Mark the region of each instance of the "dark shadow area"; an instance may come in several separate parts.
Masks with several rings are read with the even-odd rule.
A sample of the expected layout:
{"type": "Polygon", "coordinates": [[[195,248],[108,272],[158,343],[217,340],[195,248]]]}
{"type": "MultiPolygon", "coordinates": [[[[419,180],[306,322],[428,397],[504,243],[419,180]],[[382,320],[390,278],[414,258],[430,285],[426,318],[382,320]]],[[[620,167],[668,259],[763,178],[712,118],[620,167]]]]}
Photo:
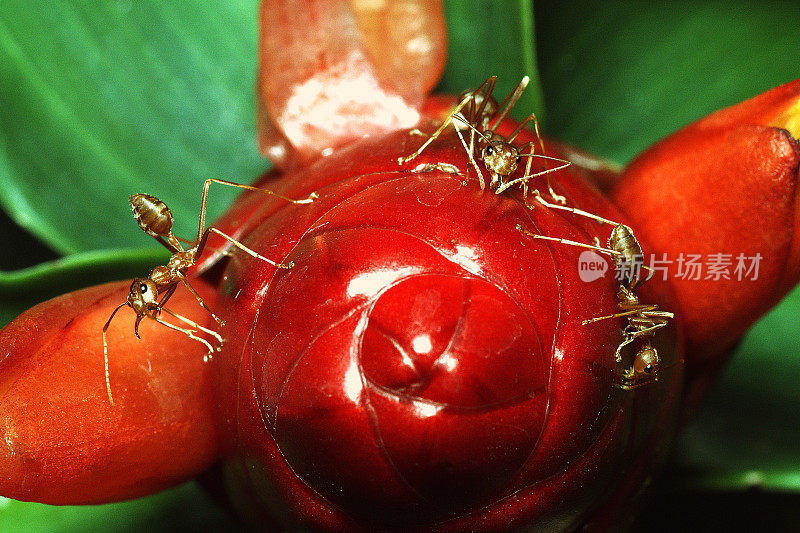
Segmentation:
{"type": "Polygon", "coordinates": [[[648,501],[630,531],[666,532],[685,531],[726,531],[730,532],[749,531],[791,532],[800,529],[800,494],[767,493],[756,490],[740,492],[705,492],[668,489],[669,481],[665,480],[655,485],[648,501]]]}
{"type": "Polygon", "coordinates": [[[3,253],[0,253],[0,270],[4,271],[21,269],[47,261],[57,259],[59,255],[43,243],[15,224],[4,211],[0,210],[0,235],[3,245],[3,253]]]}

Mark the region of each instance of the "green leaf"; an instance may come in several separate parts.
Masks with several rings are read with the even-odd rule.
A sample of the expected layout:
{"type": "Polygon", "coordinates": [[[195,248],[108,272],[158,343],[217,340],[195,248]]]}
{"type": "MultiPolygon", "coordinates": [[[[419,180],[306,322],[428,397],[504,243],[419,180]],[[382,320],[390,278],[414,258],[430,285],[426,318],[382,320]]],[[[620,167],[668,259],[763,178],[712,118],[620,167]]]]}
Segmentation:
{"type": "Polygon", "coordinates": [[[9,252],[0,254],[0,271],[7,270],[15,270],[58,258],[60,256],[18,226],[0,208],[0,235],[2,235],[2,245],[9,252]]]}
{"type": "Polygon", "coordinates": [[[546,97],[548,134],[620,162],[625,162],[654,142],[682,126],[715,110],[736,103],[800,76],[800,47],[797,42],[797,22],[800,18],[800,3],[791,0],[726,2],[722,0],[701,0],[690,2],[637,2],[580,0],[571,2],[541,0],[536,3],[540,72],[546,97]]]}
{"type": "MultiPolygon", "coordinates": [[[[645,3],[540,0],[536,4],[540,68],[548,112],[545,132],[610,158],[624,162],[655,141],[690,121],[799,77],[800,53],[796,37],[796,23],[800,18],[800,3],[787,1],[764,3],[753,0],[733,3],[711,0],[691,2],[645,3]]],[[[724,375],[693,423],[683,432],[676,455],[668,469],[672,486],[735,490],[757,486],[768,489],[800,491],[800,425],[796,413],[800,404],[800,357],[800,291],[796,291],[750,331],[724,375]]]]}
{"type": "Polygon", "coordinates": [[[466,2],[458,0],[445,0],[444,4],[448,30],[448,62],[438,91],[458,94],[466,89],[475,88],[490,75],[497,75],[498,79],[494,94],[500,99],[510,92],[524,75],[531,76],[531,82],[512,112],[516,117],[523,117],[532,112],[542,114],[542,95],[536,65],[535,41],[533,32],[534,20],[532,2],[523,0],[474,0],[466,2]]]}
{"type": "Polygon", "coordinates": [[[154,265],[165,262],[168,255],[164,249],[115,249],[113,250],[101,250],[77,254],[20,270],[7,272],[0,271],[0,326],[4,325],[23,311],[38,303],[73,290],[110,281],[145,276],[154,265]]]}
{"type": "MultiPolygon", "coordinates": [[[[269,165],[258,155],[254,137],[254,97],[257,0],[208,3],[200,0],[180,2],[99,0],[94,2],[71,2],[63,0],[4,1],[0,16],[0,144],[0,202],[15,221],[62,253],[100,248],[157,245],[146,240],[131,219],[127,196],[141,191],[165,200],[177,215],[176,230],[183,235],[196,231],[202,181],[210,176],[248,182],[269,165]]],[[[235,193],[220,188],[210,196],[210,217],[218,215],[235,193]]]]}
{"type": "Polygon", "coordinates": [[[721,381],[704,404],[698,415],[682,436],[675,461],[684,472],[684,482],[706,489],[762,489],[800,492],[800,418],[797,413],[800,405],[800,339],[797,318],[800,314],[800,291],[796,290],[752,329],[742,343],[721,381]]]}
{"type": "Polygon", "coordinates": [[[0,498],[0,533],[38,533],[45,530],[54,533],[68,533],[76,531],[108,532],[131,531],[167,532],[178,531],[233,531],[238,525],[225,515],[195,483],[187,483],[180,486],[153,496],[122,503],[88,506],[52,506],[0,498]]]}
{"type": "MultiPolygon", "coordinates": [[[[197,0],[175,3],[144,0],[135,3],[104,0],[93,2],[31,0],[4,2],[0,17],[0,91],[5,96],[0,111],[0,205],[22,226],[63,254],[99,248],[157,245],[145,241],[130,220],[126,196],[138,192],[153,194],[165,201],[177,215],[176,232],[191,235],[200,199],[200,183],[210,176],[241,182],[250,180],[269,165],[257,153],[254,135],[254,95],[257,0],[241,0],[211,4],[197,0]]],[[[518,106],[518,114],[541,108],[532,37],[533,18],[530,2],[448,2],[451,37],[451,64],[443,85],[454,93],[478,84],[491,72],[500,75],[497,92],[506,94],[526,72],[534,80],[518,106]],[[498,39],[498,29],[511,38],[498,39]]],[[[235,192],[219,188],[210,196],[209,209],[212,220],[229,203],[235,192]]]]}

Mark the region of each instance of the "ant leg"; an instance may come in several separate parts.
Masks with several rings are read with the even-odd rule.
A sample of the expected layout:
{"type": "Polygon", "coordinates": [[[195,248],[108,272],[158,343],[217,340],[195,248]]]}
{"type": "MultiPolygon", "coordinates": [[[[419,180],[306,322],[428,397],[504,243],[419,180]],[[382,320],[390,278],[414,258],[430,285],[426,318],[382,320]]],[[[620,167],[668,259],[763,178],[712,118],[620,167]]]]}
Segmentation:
{"type": "MultiPolygon", "coordinates": [[[[531,143],[531,148],[530,155],[526,163],[525,171],[523,174],[523,176],[529,175],[533,159],[533,154],[535,153],[535,149],[531,143]]],[[[527,181],[523,181],[523,200],[526,207],[528,206],[527,191],[527,181]]]]}
{"type": "Polygon", "coordinates": [[[163,296],[159,302],[159,307],[161,307],[166,304],[166,303],[172,296],[177,288],[177,283],[174,283],[165,291],[163,296]]]}
{"type": "Polygon", "coordinates": [[[628,334],[632,340],[638,338],[646,336],[651,335],[657,330],[666,326],[668,322],[661,322],[656,324],[645,329],[639,330],[628,334]]]}
{"type": "MultiPolygon", "coordinates": [[[[550,181],[549,175],[546,180],[547,187],[552,199],[556,202],[562,205],[566,205],[567,201],[566,196],[559,195],[555,192],[550,181]]],[[[559,170],[562,168],[566,168],[567,165],[566,165],[555,170],[559,170]]]]}
{"type": "MultiPolygon", "coordinates": [[[[532,164],[533,158],[532,156],[535,152],[535,150],[531,144],[530,158],[529,156],[526,165],[525,171],[522,176],[530,175],[530,168],[532,164]]],[[[529,207],[528,198],[527,199],[528,192],[527,181],[522,181],[523,195],[523,202],[526,207],[529,207]]]]}
{"type": "Polygon", "coordinates": [[[483,96],[482,100],[477,109],[472,109],[473,112],[471,116],[477,118],[481,117],[492,94],[496,82],[497,76],[490,76],[474,91],[471,93],[474,95],[479,94],[485,87],[486,91],[483,96]]]}
{"type": "Polygon", "coordinates": [[[515,88],[497,107],[502,110],[491,123],[487,131],[494,131],[514,106],[527,86],[530,80],[529,76],[525,75],[515,88]]]}
{"type": "Polygon", "coordinates": [[[517,224],[517,230],[526,235],[535,239],[547,240],[594,250],[614,256],[615,255],[620,255],[620,252],[613,250],[566,239],[545,236],[532,233],[524,229],[521,224],[517,224]]]}
{"type": "Polygon", "coordinates": [[[622,317],[629,316],[641,313],[658,307],[655,305],[645,307],[637,308],[609,315],[594,318],[585,320],[582,323],[582,325],[588,325],[588,324],[604,320],[622,317]]]}
{"type": "MultiPolygon", "coordinates": [[[[226,256],[230,256],[231,254],[228,249],[221,249],[213,247],[209,248],[218,254],[226,256]]],[[[193,246],[197,244],[197,242],[175,236],[175,238],[179,241],[193,246]]]]}
{"type": "Polygon", "coordinates": [[[114,402],[111,389],[108,352],[107,335],[107,331],[113,318],[119,309],[130,304],[126,302],[116,307],[105,324],[102,330],[102,334],[104,355],[105,379],[109,403],[114,407],[114,402]]]}
{"type": "Polygon", "coordinates": [[[542,137],[540,133],[540,126],[537,118],[535,114],[531,113],[524,119],[523,119],[508,137],[508,142],[512,143],[528,123],[532,121],[534,124],[534,131],[543,156],[546,155],[542,137]]]}
{"type": "MultiPolygon", "coordinates": [[[[205,303],[201,297],[197,292],[191,285],[186,277],[181,272],[175,272],[179,278],[196,299],[201,306],[205,309],[220,326],[224,326],[225,323],[213,313],[213,312],[205,303]]],[[[161,304],[163,307],[163,302],[161,304]]]]}
{"type": "Polygon", "coordinates": [[[313,202],[318,196],[317,192],[312,192],[307,198],[300,200],[291,199],[265,188],[260,188],[219,179],[213,178],[205,180],[202,196],[197,238],[195,242],[199,243],[203,234],[208,192],[210,185],[214,183],[260,192],[264,194],[275,196],[292,203],[299,204],[307,204],[313,202]]]}
{"type": "Polygon", "coordinates": [[[199,257],[201,254],[207,239],[208,234],[212,232],[221,236],[226,239],[241,250],[251,256],[262,260],[278,268],[289,269],[293,267],[293,262],[285,263],[277,263],[259,254],[216,228],[211,227],[207,229],[202,238],[195,254],[195,257],[199,257]]]}
{"type": "MultiPolygon", "coordinates": [[[[469,164],[471,164],[475,170],[478,176],[481,190],[485,190],[485,182],[484,177],[474,157],[474,138],[475,132],[473,128],[470,133],[470,144],[468,148],[461,132],[458,128],[455,128],[457,135],[469,158],[469,164]]],[[[461,115],[457,115],[452,118],[454,118],[470,127],[472,127],[466,119],[461,115]]],[[[467,176],[465,181],[469,179],[469,165],[467,168],[467,176]]],[[[454,128],[455,126],[455,122],[453,122],[454,128]]]]}
{"type": "Polygon", "coordinates": [[[635,340],[635,338],[628,336],[623,342],[619,344],[616,350],[615,355],[615,359],[618,364],[622,361],[621,352],[623,348],[635,340]]]}
{"type": "Polygon", "coordinates": [[[161,309],[166,312],[172,316],[193,327],[208,334],[216,339],[221,345],[224,341],[223,337],[217,332],[208,328],[206,328],[188,318],[178,314],[170,309],[166,308],[161,309]]]}
{"type": "MultiPolygon", "coordinates": [[[[210,249],[221,255],[231,256],[231,252],[227,249],[223,250],[221,250],[212,246],[211,245],[210,249]]],[[[180,242],[194,246],[197,243],[188,239],[183,239],[177,236],[175,238],[179,240],[180,242]]]]}
{"type": "Polygon", "coordinates": [[[675,315],[671,312],[663,311],[652,310],[648,310],[642,314],[647,318],[658,319],[673,319],[675,315]]]}
{"type": "MultiPolygon", "coordinates": [[[[516,184],[525,182],[532,179],[554,172],[564,169],[571,165],[571,162],[558,158],[557,158],[535,154],[534,155],[528,154],[522,154],[521,157],[542,158],[553,161],[557,161],[562,163],[560,166],[548,169],[531,174],[526,174],[521,177],[503,184],[496,192],[498,194],[506,190],[510,187],[516,184]]],[[[529,164],[525,167],[530,168],[529,164]]]]}
{"type": "Polygon", "coordinates": [[[432,135],[413,153],[406,157],[399,157],[397,161],[401,165],[412,160],[421,154],[428,145],[441,135],[445,128],[452,122],[454,115],[460,112],[463,107],[474,98],[474,94],[470,94],[462,100],[459,104],[432,135]]]}
{"type": "Polygon", "coordinates": [[[194,330],[185,329],[165,321],[158,317],[153,317],[157,322],[169,328],[183,333],[192,339],[202,343],[208,348],[208,353],[209,355],[213,353],[214,349],[209,342],[202,338],[194,335],[194,330]]]}
{"type": "Polygon", "coordinates": [[[658,374],[654,375],[654,376],[642,379],[643,378],[634,378],[630,377],[620,376],[621,383],[614,384],[615,386],[621,389],[626,390],[633,390],[641,387],[647,385],[651,384],[658,381],[658,374]]]}
{"type": "MultiPolygon", "coordinates": [[[[485,181],[483,176],[476,162],[474,157],[475,143],[475,133],[472,129],[470,132],[470,142],[468,150],[467,150],[469,158],[476,171],[478,175],[481,190],[485,190],[485,181]]],[[[469,166],[467,169],[467,180],[469,176],[469,166]]],[[[462,146],[464,143],[462,137],[462,146]]]]}
{"type": "Polygon", "coordinates": [[[554,204],[546,201],[540,195],[536,199],[539,203],[548,208],[552,209],[556,209],[573,213],[574,214],[586,217],[602,223],[614,226],[618,226],[618,223],[607,219],[586,211],[577,208],[554,204]]]}
{"type": "MultiPolygon", "coordinates": [[[[532,113],[523,120],[508,138],[508,142],[512,142],[527,124],[532,120],[534,124],[534,131],[538,141],[541,151],[541,155],[546,157],[546,153],[540,128],[539,122],[535,114],[532,113]]],[[[566,197],[556,194],[553,188],[548,177],[546,181],[551,198],[556,202],[562,205],[566,205],[566,197]]],[[[546,165],[544,169],[548,169],[546,165]]]]}

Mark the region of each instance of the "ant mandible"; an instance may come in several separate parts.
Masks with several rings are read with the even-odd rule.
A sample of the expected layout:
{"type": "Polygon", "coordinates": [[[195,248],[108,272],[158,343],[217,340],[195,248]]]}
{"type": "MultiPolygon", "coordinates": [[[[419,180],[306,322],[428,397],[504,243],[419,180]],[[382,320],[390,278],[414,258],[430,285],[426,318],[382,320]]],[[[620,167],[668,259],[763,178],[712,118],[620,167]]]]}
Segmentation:
{"type": "MultiPolygon", "coordinates": [[[[441,135],[448,125],[452,124],[469,157],[469,161],[478,175],[481,189],[485,189],[485,179],[475,159],[475,135],[478,135],[479,158],[483,161],[491,175],[490,187],[497,195],[516,184],[523,183],[523,196],[527,204],[527,183],[530,179],[563,169],[570,165],[569,161],[547,156],[545,150],[538,120],[533,112],[527,116],[507,138],[496,132],[497,128],[516,103],[529,82],[529,76],[524,76],[514,90],[499,104],[492,96],[497,76],[490,76],[475,90],[462,92],[460,102],[439,127],[415,152],[408,156],[398,158],[398,164],[407,163],[421,154],[428,145],[441,135]],[[525,126],[532,121],[541,154],[536,154],[537,141],[531,141],[519,147],[512,144],[525,126]],[[559,166],[530,174],[533,158],[559,162],[559,166]],[[522,157],[528,158],[523,176],[515,180],[508,180],[518,167],[522,157]],[[470,130],[470,143],[467,145],[456,122],[461,123],[470,130]],[[523,153],[527,148],[530,153],[523,153]]],[[[554,192],[548,178],[547,183],[551,197],[557,202],[562,204],[566,203],[566,199],[554,192]]],[[[411,133],[422,133],[413,129],[411,133]]]]}
{"type": "Polygon", "coordinates": [[[141,319],[148,317],[169,328],[178,331],[208,347],[207,359],[215,350],[208,341],[194,334],[199,330],[215,338],[221,346],[223,339],[219,334],[169,309],[165,305],[175,292],[179,283],[183,283],[198,302],[220,326],[224,324],[210,309],[189,282],[186,276],[188,269],[197,263],[204,250],[208,237],[212,233],[219,235],[244,252],[279,268],[287,269],[293,267],[292,263],[277,263],[261,255],[214,227],[205,228],[205,219],[208,191],[211,184],[216,183],[256,191],[277,197],[296,204],[310,204],[318,195],[312,192],[307,199],[296,200],[280,195],[270,190],[213,178],[206,180],[203,188],[197,236],[194,241],[179,238],[172,233],[173,215],[165,203],[153,196],[142,194],[131,195],[129,199],[134,217],[142,230],[166,247],[173,254],[165,266],[156,266],[146,278],[135,278],[131,285],[127,300],[114,309],[102,330],[106,385],[109,402],[114,405],[110,382],[107,336],[107,331],[116,313],[124,306],[131,307],[136,314],[134,331],[137,338],[141,338],[138,330],[141,319]],[[190,327],[185,328],[165,321],[160,317],[162,310],[190,327]],[[190,248],[183,249],[181,242],[189,244],[190,248]]]}

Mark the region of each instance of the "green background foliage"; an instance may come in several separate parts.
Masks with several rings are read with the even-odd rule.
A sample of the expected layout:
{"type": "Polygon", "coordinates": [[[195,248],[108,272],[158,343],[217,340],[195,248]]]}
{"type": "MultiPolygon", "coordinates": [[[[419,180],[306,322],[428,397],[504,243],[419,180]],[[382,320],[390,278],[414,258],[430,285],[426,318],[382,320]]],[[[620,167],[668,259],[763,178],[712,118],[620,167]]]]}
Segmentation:
{"type": "MultiPolygon", "coordinates": [[[[136,191],[157,194],[174,209],[178,233],[191,235],[200,201],[200,185],[208,176],[248,182],[269,166],[257,153],[253,132],[257,0],[168,2],[119,0],[8,0],[0,3],[0,206],[0,233],[6,250],[0,257],[0,323],[4,324],[22,310],[49,297],[87,285],[140,275],[163,258],[163,252],[132,223],[126,197],[136,191]]],[[[535,24],[531,4],[525,1],[446,0],[450,57],[440,88],[454,93],[477,85],[490,74],[499,75],[498,94],[504,94],[527,72],[535,80],[515,110],[522,115],[536,110],[544,119],[547,133],[623,163],[649,144],[696,118],[800,76],[800,49],[795,42],[799,5],[789,1],[727,3],[716,0],[656,3],[538,1],[535,24]]],[[[690,490],[737,492],[755,487],[775,491],[800,490],[800,424],[798,420],[800,369],[800,293],[795,292],[751,331],[704,408],[682,436],[659,494],[690,490]]],[[[150,498],[107,506],[53,507],[0,499],[0,531],[129,530],[157,526],[165,530],[224,529],[233,523],[192,483],[150,498]]],[[[210,198],[211,217],[222,212],[234,193],[219,189],[210,198]]]]}

